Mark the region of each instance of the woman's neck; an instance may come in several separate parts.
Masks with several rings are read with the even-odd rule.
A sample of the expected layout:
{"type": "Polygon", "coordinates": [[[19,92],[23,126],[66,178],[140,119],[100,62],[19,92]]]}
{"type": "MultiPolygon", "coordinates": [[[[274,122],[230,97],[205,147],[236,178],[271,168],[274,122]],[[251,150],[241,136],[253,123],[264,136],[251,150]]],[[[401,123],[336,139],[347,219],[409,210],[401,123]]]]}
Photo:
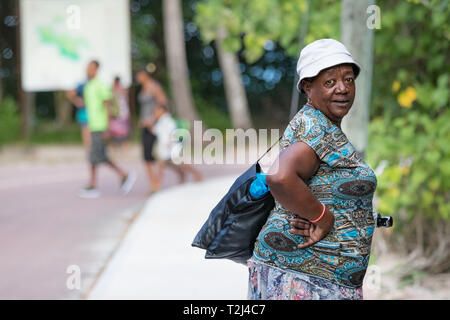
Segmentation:
{"type": "Polygon", "coordinates": [[[314,108],[322,112],[322,114],[324,114],[326,118],[340,129],[341,129],[341,125],[342,119],[334,119],[328,115],[319,107],[317,107],[314,105],[309,101],[305,104],[308,105],[310,107],[314,108]]]}

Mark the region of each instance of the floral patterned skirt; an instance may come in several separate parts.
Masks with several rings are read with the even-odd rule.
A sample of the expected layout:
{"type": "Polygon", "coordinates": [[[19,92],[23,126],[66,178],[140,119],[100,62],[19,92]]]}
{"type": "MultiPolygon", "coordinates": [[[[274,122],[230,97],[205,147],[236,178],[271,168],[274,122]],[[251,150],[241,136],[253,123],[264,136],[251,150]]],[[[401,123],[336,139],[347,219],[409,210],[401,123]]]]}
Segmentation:
{"type": "Polygon", "coordinates": [[[252,300],[363,300],[362,288],[354,288],[342,286],[325,279],[298,272],[286,270],[268,265],[252,258],[248,260],[249,274],[248,300],[252,300]]]}

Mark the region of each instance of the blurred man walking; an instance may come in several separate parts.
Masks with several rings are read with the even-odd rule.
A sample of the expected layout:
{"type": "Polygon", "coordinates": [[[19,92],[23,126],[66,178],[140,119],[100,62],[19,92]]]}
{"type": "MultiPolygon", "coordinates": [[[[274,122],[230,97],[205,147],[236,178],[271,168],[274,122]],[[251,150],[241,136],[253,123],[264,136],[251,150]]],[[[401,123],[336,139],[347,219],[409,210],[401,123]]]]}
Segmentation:
{"type": "Polygon", "coordinates": [[[99,196],[99,192],[96,187],[96,182],[97,168],[99,164],[105,163],[117,173],[121,179],[120,186],[122,193],[126,194],[130,191],[136,180],[136,174],[132,172],[128,174],[120,168],[108,158],[106,150],[106,144],[108,124],[110,116],[110,110],[112,95],[111,89],[98,79],[97,74],[99,67],[99,62],[94,60],[88,64],[87,71],[87,75],[89,80],[85,85],[83,94],[87,112],[88,124],[91,134],[91,141],[89,154],[90,170],[90,178],[88,186],[84,188],[80,191],[79,196],[85,198],[95,198],[99,196]]]}

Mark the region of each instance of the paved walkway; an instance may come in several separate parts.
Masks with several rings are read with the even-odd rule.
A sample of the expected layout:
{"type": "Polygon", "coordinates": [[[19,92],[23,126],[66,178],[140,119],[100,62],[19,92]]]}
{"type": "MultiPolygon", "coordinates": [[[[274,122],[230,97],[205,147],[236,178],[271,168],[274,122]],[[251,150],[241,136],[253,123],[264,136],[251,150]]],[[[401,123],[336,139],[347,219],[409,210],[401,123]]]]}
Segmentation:
{"type": "Polygon", "coordinates": [[[229,176],[198,183],[190,183],[165,190],[151,197],[145,205],[143,210],[130,229],[127,235],[89,295],[88,299],[246,299],[248,274],[247,267],[225,260],[204,260],[204,251],[190,246],[192,241],[206,219],[210,211],[232,183],[237,176],[229,176]]]}
{"type": "MultiPolygon", "coordinates": [[[[96,199],[82,199],[77,196],[78,190],[86,184],[88,176],[88,168],[85,151],[82,146],[33,146],[28,149],[19,146],[1,148],[0,153],[0,258],[0,299],[83,299],[90,290],[119,246],[141,210],[148,197],[148,183],[145,169],[141,160],[141,151],[139,145],[130,145],[128,149],[115,151],[110,148],[112,158],[127,170],[134,170],[138,175],[138,180],[129,194],[125,196],[120,194],[118,177],[109,168],[102,167],[99,171],[99,188],[102,195],[96,199]],[[71,266],[77,266],[81,272],[81,288],[71,288],[66,284],[73,274],[67,271],[71,266]]],[[[205,181],[242,172],[248,167],[244,165],[203,165],[195,165],[204,175],[205,181]]],[[[178,184],[178,176],[169,168],[164,174],[163,188],[168,190],[178,184]]],[[[187,176],[188,181],[192,181],[192,176],[187,176]]]]}

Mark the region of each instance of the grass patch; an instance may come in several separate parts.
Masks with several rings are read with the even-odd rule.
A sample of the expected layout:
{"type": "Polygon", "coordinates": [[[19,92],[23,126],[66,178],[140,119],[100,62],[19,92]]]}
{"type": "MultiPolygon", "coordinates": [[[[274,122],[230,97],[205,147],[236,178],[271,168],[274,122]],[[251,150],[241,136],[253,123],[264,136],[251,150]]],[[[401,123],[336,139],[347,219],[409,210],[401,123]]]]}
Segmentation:
{"type": "Polygon", "coordinates": [[[200,97],[194,97],[196,108],[198,112],[200,117],[205,124],[209,128],[214,128],[219,129],[224,134],[226,129],[233,128],[229,115],[213,105],[210,104],[200,97]]]}
{"type": "Polygon", "coordinates": [[[29,143],[34,144],[82,144],[81,134],[81,130],[80,126],[76,123],[72,123],[64,126],[57,126],[52,120],[47,122],[43,122],[36,126],[36,127],[31,134],[29,139],[29,143]]]}
{"type": "Polygon", "coordinates": [[[20,138],[20,119],[17,105],[14,99],[10,97],[7,97],[0,102],[0,146],[10,143],[18,141],[20,138]]]}

